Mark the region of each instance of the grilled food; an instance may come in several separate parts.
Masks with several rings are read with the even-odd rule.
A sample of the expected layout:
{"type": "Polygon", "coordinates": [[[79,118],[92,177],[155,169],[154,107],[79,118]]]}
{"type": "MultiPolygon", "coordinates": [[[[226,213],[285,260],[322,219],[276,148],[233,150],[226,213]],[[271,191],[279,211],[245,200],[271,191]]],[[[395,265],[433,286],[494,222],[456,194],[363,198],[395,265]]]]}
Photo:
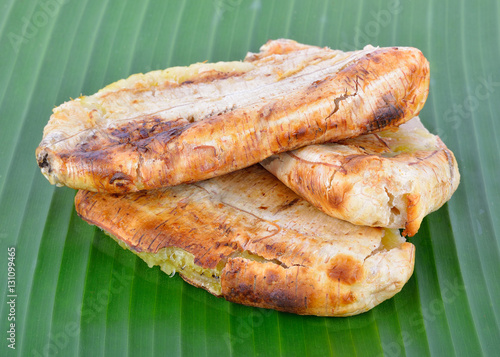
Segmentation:
{"type": "Polygon", "coordinates": [[[453,154],[438,137],[429,133],[417,117],[402,125],[396,130],[388,130],[373,134],[369,134],[335,143],[309,146],[296,150],[272,156],[262,162],[264,166],[290,188],[329,215],[360,225],[405,228],[403,234],[413,236],[418,230],[423,219],[427,214],[436,210],[449,200],[459,185],[460,177],[456,160],[453,154]]]}
{"type": "Polygon", "coordinates": [[[103,192],[126,192],[163,187],[202,180],[247,167],[272,155],[312,144],[343,139],[396,126],[417,115],[427,98],[429,79],[428,62],[419,50],[405,47],[383,48],[368,47],[361,51],[345,52],[305,45],[288,40],[277,40],[266,43],[258,54],[249,54],[243,62],[198,63],[188,67],[176,67],[133,76],[110,85],[91,96],[83,96],[55,108],[36,153],[38,165],[52,184],[103,192]]]}
{"type": "Polygon", "coordinates": [[[234,302],[302,314],[333,316],[351,315],[364,312],[400,291],[413,272],[414,260],[414,246],[403,239],[396,230],[356,226],[326,215],[295,194],[258,164],[245,169],[205,181],[156,190],[119,195],[79,191],[75,200],[77,213],[85,220],[105,230],[121,244],[146,261],[150,266],[157,265],[167,274],[178,272],[187,282],[234,302]]]}

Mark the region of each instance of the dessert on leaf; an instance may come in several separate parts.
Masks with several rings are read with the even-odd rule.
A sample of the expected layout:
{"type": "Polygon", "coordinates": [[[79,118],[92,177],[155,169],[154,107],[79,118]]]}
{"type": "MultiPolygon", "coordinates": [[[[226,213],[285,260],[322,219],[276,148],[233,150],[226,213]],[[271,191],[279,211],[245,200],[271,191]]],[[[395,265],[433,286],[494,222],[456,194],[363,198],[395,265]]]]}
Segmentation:
{"type": "Polygon", "coordinates": [[[424,217],[448,201],[460,182],[456,159],[440,139],[427,131],[418,118],[429,91],[429,63],[418,49],[407,47],[378,48],[370,46],[358,51],[346,52],[301,44],[288,39],[268,41],[257,53],[248,53],[244,61],[203,63],[132,75],[88,96],[81,96],[54,109],[35,154],[39,168],[52,184],[78,189],[74,204],[79,217],[105,231],[123,247],[138,255],[151,267],[157,265],[167,274],[179,273],[185,281],[233,302],[305,315],[348,316],[366,311],[398,293],[414,272],[415,247],[399,234],[411,236],[417,232],[424,217]]]}

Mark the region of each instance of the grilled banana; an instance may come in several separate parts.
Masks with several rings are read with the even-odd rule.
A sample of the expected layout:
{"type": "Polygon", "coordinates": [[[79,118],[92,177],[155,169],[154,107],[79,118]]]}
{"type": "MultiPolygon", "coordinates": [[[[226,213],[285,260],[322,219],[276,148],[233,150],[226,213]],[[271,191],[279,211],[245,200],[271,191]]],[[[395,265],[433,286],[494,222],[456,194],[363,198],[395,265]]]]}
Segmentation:
{"type": "Polygon", "coordinates": [[[308,145],[343,139],[396,126],[415,116],[423,106],[428,94],[429,74],[428,62],[419,50],[405,47],[383,48],[368,47],[361,51],[345,52],[305,45],[288,40],[277,40],[266,43],[258,54],[249,54],[243,62],[202,63],[136,75],[112,84],[93,95],[80,97],[55,108],[36,153],[37,162],[43,174],[54,184],[101,192],[125,192],[151,189],[207,179],[252,165],[272,155],[308,145]]]}

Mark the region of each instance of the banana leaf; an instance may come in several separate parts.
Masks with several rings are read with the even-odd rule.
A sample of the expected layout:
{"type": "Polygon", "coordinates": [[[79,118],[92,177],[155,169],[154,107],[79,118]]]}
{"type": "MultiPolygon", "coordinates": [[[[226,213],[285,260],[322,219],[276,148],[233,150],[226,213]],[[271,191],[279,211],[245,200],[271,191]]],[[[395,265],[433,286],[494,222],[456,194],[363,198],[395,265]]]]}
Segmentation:
{"type": "Polygon", "coordinates": [[[79,0],[0,1],[0,292],[0,325],[2,333],[0,356],[251,356],[494,356],[500,349],[500,122],[500,73],[497,62],[500,57],[500,6],[497,0],[464,1],[398,0],[355,1],[171,0],[79,0]],[[457,157],[462,176],[460,188],[446,206],[426,217],[418,234],[409,240],[416,245],[416,266],[412,278],[399,294],[362,315],[344,318],[301,316],[232,304],[184,283],[178,276],[170,277],[121,248],[101,231],[80,220],[73,208],[74,189],[52,187],[37,168],[34,152],[53,107],[82,94],[90,95],[109,83],[134,73],[203,61],[239,60],[268,40],[287,37],[308,44],[348,50],[359,49],[368,44],[383,46],[413,46],[421,49],[431,64],[430,96],[420,116],[427,128],[440,136],[457,157]]]}

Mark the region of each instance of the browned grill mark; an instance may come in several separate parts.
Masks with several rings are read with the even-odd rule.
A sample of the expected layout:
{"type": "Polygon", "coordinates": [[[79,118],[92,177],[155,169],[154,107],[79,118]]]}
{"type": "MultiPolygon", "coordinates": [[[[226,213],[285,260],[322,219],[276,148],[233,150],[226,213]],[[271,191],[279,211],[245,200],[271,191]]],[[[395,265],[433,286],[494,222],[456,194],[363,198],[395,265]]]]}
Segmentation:
{"type": "Polygon", "coordinates": [[[322,165],[335,168],[340,171],[344,171],[343,173],[345,173],[345,170],[343,170],[341,166],[327,162],[314,161],[310,161],[302,158],[295,154],[291,151],[283,153],[287,155],[288,155],[295,159],[308,164],[315,165],[322,165]]]}
{"type": "Polygon", "coordinates": [[[273,271],[271,270],[264,275],[266,276],[264,276],[267,282],[267,284],[269,284],[271,285],[276,283],[279,282],[280,278],[280,276],[273,271]]]}
{"type": "Polygon", "coordinates": [[[387,151],[392,151],[390,147],[388,145],[379,135],[375,133],[376,134],[373,134],[376,139],[384,146],[389,150],[387,151]]]}
{"type": "Polygon", "coordinates": [[[352,184],[347,184],[346,182],[346,184],[333,187],[328,193],[327,197],[329,204],[337,210],[342,212],[345,208],[344,200],[346,195],[349,196],[349,192],[352,188],[352,184]]]}
{"type": "Polygon", "coordinates": [[[270,231],[269,230],[270,234],[261,238],[255,239],[251,242],[256,243],[266,239],[268,239],[279,233],[281,231],[281,227],[275,223],[264,219],[248,211],[247,211],[235,206],[223,201],[220,202],[225,205],[233,208],[241,212],[243,212],[252,216],[256,218],[260,221],[270,225],[277,229],[270,231]]]}
{"type": "Polygon", "coordinates": [[[207,71],[200,73],[198,73],[196,77],[193,77],[188,80],[179,83],[179,86],[186,85],[195,85],[201,83],[206,83],[213,82],[219,80],[225,80],[232,77],[234,78],[239,77],[247,73],[243,71],[238,71],[226,72],[214,70],[209,70],[211,71],[207,71]]]}
{"type": "Polygon", "coordinates": [[[426,156],[421,158],[417,158],[416,161],[414,161],[407,164],[409,165],[416,165],[420,163],[429,159],[438,153],[442,151],[440,150],[435,150],[430,153],[430,154],[426,156]]]}
{"type": "Polygon", "coordinates": [[[101,98],[105,99],[106,98],[124,95],[123,93],[130,92],[138,93],[139,92],[150,92],[152,96],[155,96],[155,92],[159,90],[163,90],[176,87],[190,85],[195,85],[201,83],[208,83],[227,79],[231,77],[239,77],[245,74],[245,71],[237,71],[227,72],[214,70],[207,71],[195,74],[191,78],[179,83],[172,81],[166,80],[162,83],[145,87],[141,87],[135,86],[130,88],[126,88],[110,91],[101,95],[101,98]]]}
{"type": "Polygon", "coordinates": [[[350,256],[342,254],[338,254],[334,259],[330,267],[327,272],[329,277],[334,280],[337,280],[342,283],[347,285],[351,285],[361,279],[363,275],[363,267],[358,260],[355,259],[350,256]]]}
{"type": "Polygon", "coordinates": [[[355,295],[351,290],[350,292],[342,296],[342,302],[345,306],[346,305],[350,304],[356,301],[356,299],[355,295]]]}
{"type": "Polygon", "coordinates": [[[111,178],[109,182],[110,184],[114,184],[116,180],[126,180],[130,181],[132,179],[127,175],[125,174],[120,172],[116,172],[111,178]]]}
{"type": "Polygon", "coordinates": [[[367,128],[369,132],[376,131],[389,126],[393,123],[399,120],[404,117],[405,113],[404,109],[399,105],[397,100],[389,92],[382,97],[377,106],[373,114],[373,120],[368,123],[367,128]]]}
{"type": "Polygon", "coordinates": [[[291,201],[287,202],[286,202],[282,205],[277,208],[276,213],[280,212],[287,209],[291,207],[300,201],[300,198],[296,198],[291,201]]]}
{"type": "Polygon", "coordinates": [[[145,139],[165,133],[168,133],[165,135],[174,137],[178,135],[188,128],[192,123],[190,120],[181,118],[174,121],[164,121],[160,118],[154,118],[156,119],[137,122],[132,121],[120,127],[113,129],[110,133],[113,137],[117,139],[117,143],[121,144],[138,142],[145,139]]]}
{"type": "Polygon", "coordinates": [[[52,168],[48,160],[48,153],[44,153],[44,155],[38,158],[37,162],[39,167],[41,168],[45,168],[48,167],[48,171],[49,175],[52,171],[52,168]]]}

